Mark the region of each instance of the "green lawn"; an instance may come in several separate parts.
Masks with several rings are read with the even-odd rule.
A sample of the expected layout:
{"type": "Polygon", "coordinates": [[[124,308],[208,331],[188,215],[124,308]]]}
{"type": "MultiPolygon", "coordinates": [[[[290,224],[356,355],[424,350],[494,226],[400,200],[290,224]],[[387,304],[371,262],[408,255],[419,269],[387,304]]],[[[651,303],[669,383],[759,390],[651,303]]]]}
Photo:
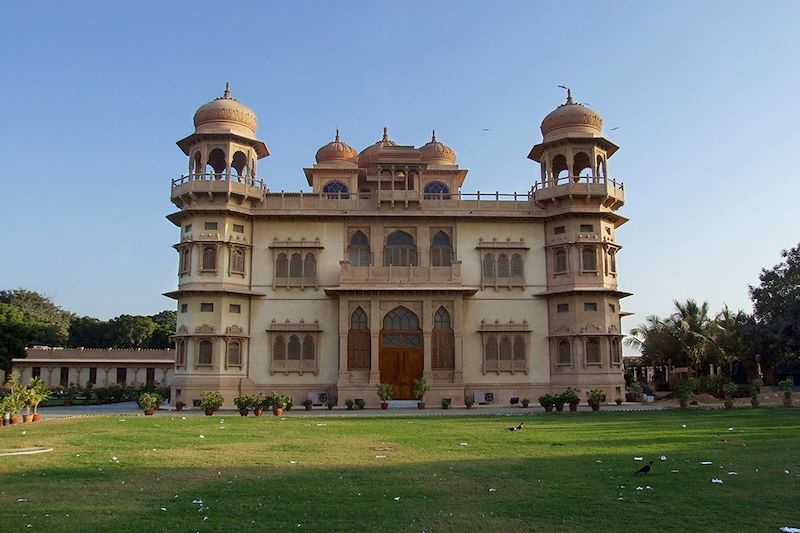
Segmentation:
{"type": "Polygon", "coordinates": [[[0,429],[0,449],[38,445],[53,447],[53,453],[0,458],[0,531],[218,531],[222,530],[343,531],[775,531],[783,525],[800,526],[800,409],[737,409],[721,411],[610,412],[508,417],[428,417],[380,418],[192,416],[120,417],[68,419],[0,429]],[[645,463],[633,460],[636,455],[655,462],[652,474],[635,477],[631,473],[645,463]],[[526,424],[522,431],[510,432],[505,429],[519,420],[526,424]]]}

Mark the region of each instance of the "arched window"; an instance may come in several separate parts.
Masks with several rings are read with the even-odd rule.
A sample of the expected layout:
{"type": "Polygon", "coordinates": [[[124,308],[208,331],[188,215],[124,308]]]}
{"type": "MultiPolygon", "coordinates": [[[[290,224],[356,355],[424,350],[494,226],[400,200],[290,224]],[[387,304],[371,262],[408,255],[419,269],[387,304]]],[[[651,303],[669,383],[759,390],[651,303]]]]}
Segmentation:
{"type": "Polygon", "coordinates": [[[499,358],[502,364],[506,361],[511,361],[512,357],[512,347],[510,339],[508,335],[502,335],[499,350],[499,358]]]}
{"type": "Polygon", "coordinates": [[[610,342],[611,360],[612,364],[617,364],[621,363],[621,356],[620,345],[618,339],[612,338],[610,342]]]}
{"type": "Polygon", "coordinates": [[[452,328],[450,315],[444,307],[439,307],[434,316],[434,327],[432,333],[432,368],[437,369],[451,370],[454,369],[454,332],[452,328]]]}
{"type": "Polygon", "coordinates": [[[605,161],[601,155],[597,155],[597,165],[598,173],[600,177],[605,178],[606,176],[606,165],[605,161]]]}
{"type": "Polygon", "coordinates": [[[484,364],[485,370],[498,370],[498,346],[496,336],[491,335],[487,338],[484,350],[484,364]]]}
{"type": "Polygon", "coordinates": [[[306,335],[304,338],[302,348],[302,358],[304,362],[313,361],[315,358],[315,348],[313,339],[311,335],[306,335]]]}
{"type": "Polygon", "coordinates": [[[586,339],[586,364],[601,364],[600,348],[600,344],[598,339],[586,339]]]}
{"type": "Polygon", "coordinates": [[[512,255],[511,262],[511,277],[516,278],[523,278],[523,263],[521,255],[517,253],[512,255]]]}
{"type": "Polygon", "coordinates": [[[594,247],[584,247],[582,250],[582,271],[597,271],[597,260],[596,253],[594,247]]]}
{"type": "Polygon", "coordinates": [[[176,366],[181,367],[186,367],[186,341],[182,339],[177,341],[176,346],[176,366]]]}
{"type": "Polygon", "coordinates": [[[510,273],[509,264],[509,260],[507,254],[501,253],[498,258],[497,263],[497,278],[508,278],[510,273]]]}
{"type": "Polygon", "coordinates": [[[300,253],[293,253],[290,260],[289,269],[289,277],[294,278],[298,278],[302,277],[302,273],[303,263],[300,253]]]}
{"type": "Polygon", "coordinates": [[[316,279],[316,261],[314,253],[308,253],[305,258],[304,262],[303,273],[304,279],[308,281],[312,281],[316,279]]]}
{"type": "Polygon", "coordinates": [[[348,189],[347,185],[340,181],[332,181],[325,184],[323,188],[323,193],[329,198],[349,198],[348,189]]]}
{"type": "Polygon", "coordinates": [[[424,199],[430,199],[439,200],[450,199],[449,190],[448,186],[441,182],[432,182],[425,185],[424,190],[424,199]]]}
{"type": "Polygon", "coordinates": [[[242,177],[246,176],[247,172],[247,157],[245,153],[241,151],[237,151],[234,155],[232,161],[231,166],[236,172],[236,177],[242,177]]]}
{"type": "Polygon", "coordinates": [[[285,341],[283,336],[277,336],[274,341],[273,346],[273,360],[278,361],[285,361],[286,357],[286,346],[285,341]]]}
{"type": "Polygon", "coordinates": [[[300,361],[301,355],[301,345],[299,337],[296,335],[291,335],[289,340],[288,347],[288,351],[287,358],[289,361],[296,360],[300,361]]]}
{"type": "Polygon", "coordinates": [[[566,251],[562,249],[557,249],[554,254],[554,273],[563,273],[567,272],[567,255],[566,251]]]}
{"type": "Polygon", "coordinates": [[[561,340],[558,344],[558,356],[557,363],[560,365],[571,365],[572,361],[571,354],[571,349],[570,342],[566,340],[561,340]]]}
{"type": "Polygon", "coordinates": [[[245,274],[245,254],[243,249],[239,248],[233,248],[231,251],[231,272],[234,273],[245,274]]]}
{"type": "Polygon", "coordinates": [[[434,236],[432,240],[431,253],[431,266],[450,266],[452,258],[452,248],[450,238],[445,232],[439,231],[434,236]]]}
{"type": "Polygon", "coordinates": [[[348,256],[352,266],[369,266],[371,263],[369,242],[367,236],[361,231],[357,231],[351,236],[348,256]]]}
{"type": "Polygon", "coordinates": [[[558,154],[553,158],[552,165],[552,169],[553,177],[558,180],[569,176],[569,172],[566,157],[562,154],[558,154]]]}
{"type": "Polygon", "coordinates": [[[368,370],[371,365],[371,341],[368,321],[368,317],[362,308],[358,307],[353,312],[351,316],[350,327],[348,334],[348,368],[351,370],[368,370]]]}
{"type": "Polygon", "coordinates": [[[213,347],[213,343],[209,340],[200,340],[198,347],[198,366],[212,366],[213,347]]]}
{"type": "Polygon", "coordinates": [[[241,342],[237,340],[228,341],[227,360],[226,366],[231,367],[241,367],[242,363],[241,354],[241,342]]]}
{"type": "Polygon", "coordinates": [[[199,151],[195,152],[193,157],[192,164],[191,174],[196,175],[203,174],[202,161],[201,153],[199,151]]]}
{"type": "Polygon", "coordinates": [[[613,249],[608,251],[608,258],[609,272],[612,273],[616,273],[616,268],[615,249],[614,251],[613,249]]]}
{"type": "Polygon", "coordinates": [[[388,236],[386,245],[384,249],[384,266],[405,266],[417,264],[417,252],[413,237],[409,233],[398,230],[388,236]]]}
{"type": "Polygon", "coordinates": [[[203,251],[202,270],[207,271],[216,271],[216,260],[217,252],[215,246],[204,246],[203,251]]]}
{"type": "Polygon", "coordinates": [[[591,160],[589,156],[584,152],[579,152],[575,154],[573,162],[573,176],[592,176],[593,172],[591,164],[591,160]]]}
{"type": "Polygon", "coordinates": [[[484,278],[489,280],[493,280],[496,276],[495,271],[495,262],[493,254],[485,254],[483,262],[483,270],[484,278]]]}
{"type": "Polygon", "coordinates": [[[181,249],[180,254],[180,273],[189,273],[191,269],[191,250],[189,246],[186,246],[181,249]]]}
{"type": "Polygon", "coordinates": [[[215,148],[210,152],[207,164],[207,174],[217,174],[216,178],[221,179],[222,175],[225,171],[226,167],[226,157],[224,151],[219,148],[215,148]]]}
{"type": "Polygon", "coordinates": [[[275,274],[276,278],[288,278],[288,259],[286,253],[280,253],[277,258],[276,263],[276,272],[275,274]]]}
{"type": "Polygon", "coordinates": [[[414,331],[419,330],[419,321],[417,315],[408,309],[402,306],[401,306],[394,309],[385,315],[383,322],[383,328],[388,330],[401,331],[414,331]]]}

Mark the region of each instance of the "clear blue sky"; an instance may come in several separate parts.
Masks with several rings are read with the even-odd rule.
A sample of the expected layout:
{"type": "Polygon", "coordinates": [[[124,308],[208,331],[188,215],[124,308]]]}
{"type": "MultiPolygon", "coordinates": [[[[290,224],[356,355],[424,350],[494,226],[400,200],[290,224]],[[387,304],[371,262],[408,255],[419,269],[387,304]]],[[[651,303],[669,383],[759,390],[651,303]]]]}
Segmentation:
{"type": "Polygon", "coordinates": [[[609,173],[625,182],[627,203],[621,212],[632,220],[619,231],[621,288],[634,293],[622,307],[637,314],[623,324],[627,330],[651,314],[669,314],[672,299],[695,298],[751,311],[746,286],[757,282],[759,269],[779,262],[779,251],[800,241],[796,167],[800,85],[799,2],[455,2],[13,2],[5,5],[0,89],[5,107],[0,135],[4,165],[2,184],[0,287],[40,290],[70,311],[106,319],[122,313],[150,314],[175,305],[160,294],[176,287],[177,254],[171,247],[179,233],[163,216],[174,210],[169,201],[170,180],[185,171],[185,157],[173,143],[191,132],[194,109],[218,95],[230,79],[234,96],[253,108],[260,119],[259,134],[273,153],[258,169],[273,190],[307,189],[302,170],[339,127],[346,142],[359,149],[378,140],[385,124],[396,141],[419,146],[428,140],[431,129],[458,153],[459,164],[470,170],[464,191],[526,192],[539,174],[538,166],[525,158],[531,146],[540,140],[539,121],[565,98],[560,83],[605,117],[606,136],[623,147],[609,163],[609,173]]]}

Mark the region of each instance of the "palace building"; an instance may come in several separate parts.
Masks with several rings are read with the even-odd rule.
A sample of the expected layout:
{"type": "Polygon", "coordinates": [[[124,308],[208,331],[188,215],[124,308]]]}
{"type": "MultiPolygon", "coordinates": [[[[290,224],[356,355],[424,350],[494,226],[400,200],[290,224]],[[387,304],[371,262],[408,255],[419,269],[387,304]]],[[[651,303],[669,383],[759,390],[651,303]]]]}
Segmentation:
{"type": "Polygon", "coordinates": [[[602,136],[602,117],[570,96],[541,122],[542,141],[533,146],[527,157],[540,165],[540,178],[527,192],[506,194],[464,193],[468,170],[458,167],[456,152],[434,136],[421,147],[396,143],[384,127],[382,138],[359,153],[339,136],[316,151],[315,163],[302,170],[312,192],[273,192],[257,166],[270,154],[266,144],[256,137],[257,117],[251,109],[232,97],[227,86],[223,96],[201,106],[194,115],[194,132],[177,143],[187,157],[186,175],[172,181],[171,199],[178,210],[167,217],[178,227],[178,289],[167,294],[178,303],[173,398],[190,402],[206,390],[220,390],[229,406],[236,395],[275,391],[293,395],[297,403],[306,398],[363,398],[368,406],[378,404],[377,384],[392,383],[394,399],[411,399],[414,379],[425,377],[431,387],[425,399],[431,405],[446,397],[461,406],[466,398],[506,406],[512,398],[529,398],[574,387],[585,393],[601,387],[611,401],[624,394],[619,300],[629,294],[618,290],[616,229],[628,220],[616,212],[624,203],[623,184],[611,178],[607,161],[619,148],[602,136]]]}

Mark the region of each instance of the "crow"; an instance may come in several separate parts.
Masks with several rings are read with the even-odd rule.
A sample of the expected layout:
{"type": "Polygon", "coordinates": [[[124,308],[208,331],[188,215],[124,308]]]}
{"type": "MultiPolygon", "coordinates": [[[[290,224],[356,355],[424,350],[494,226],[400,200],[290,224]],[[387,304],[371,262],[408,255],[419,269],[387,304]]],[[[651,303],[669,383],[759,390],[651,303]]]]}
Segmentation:
{"type": "Polygon", "coordinates": [[[646,474],[651,471],[652,466],[654,462],[650,460],[649,464],[645,465],[634,473],[635,474],[643,473],[646,474]]]}
{"type": "Polygon", "coordinates": [[[510,431],[515,431],[522,430],[523,428],[523,423],[521,423],[515,427],[512,427],[506,428],[510,431]]]}

